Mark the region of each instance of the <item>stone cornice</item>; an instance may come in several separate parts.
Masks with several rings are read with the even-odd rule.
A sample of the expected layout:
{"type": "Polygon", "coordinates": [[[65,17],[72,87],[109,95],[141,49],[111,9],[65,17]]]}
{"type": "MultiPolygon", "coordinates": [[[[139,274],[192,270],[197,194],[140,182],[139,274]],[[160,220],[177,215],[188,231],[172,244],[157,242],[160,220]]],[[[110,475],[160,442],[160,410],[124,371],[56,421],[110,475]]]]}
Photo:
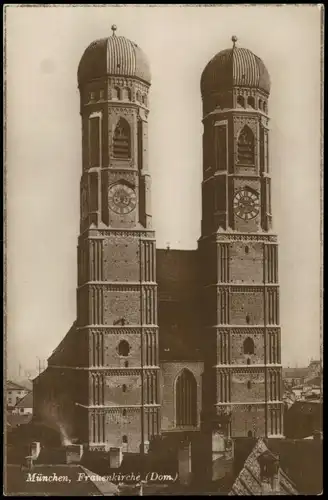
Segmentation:
{"type": "Polygon", "coordinates": [[[218,365],[214,365],[213,368],[217,371],[223,372],[226,371],[233,371],[237,373],[243,372],[256,371],[263,371],[263,369],[271,370],[273,371],[282,369],[282,365],[280,364],[254,364],[250,365],[244,364],[227,364],[225,365],[222,364],[218,365]]]}
{"type": "Polygon", "coordinates": [[[100,227],[90,227],[86,229],[80,234],[78,238],[86,237],[86,233],[90,233],[90,237],[97,236],[101,237],[116,236],[131,236],[149,240],[156,241],[155,232],[152,228],[148,230],[144,228],[136,229],[123,228],[121,229],[117,228],[105,227],[103,225],[100,227]]]}
{"type": "Polygon", "coordinates": [[[274,324],[250,325],[244,325],[224,324],[220,324],[218,325],[206,326],[205,329],[214,329],[218,330],[225,331],[228,329],[236,329],[241,331],[231,333],[242,333],[241,329],[242,330],[244,330],[246,334],[249,330],[251,333],[254,329],[271,330],[280,330],[282,326],[274,324]]]}
{"type": "Polygon", "coordinates": [[[259,283],[229,283],[223,282],[221,283],[216,283],[212,284],[204,285],[204,288],[215,287],[219,288],[223,290],[228,289],[233,292],[236,291],[246,291],[248,290],[242,290],[247,288],[251,289],[249,291],[262,291],[264,287],[266,288],[270,288],[272,287],[274,289],[279,288],[279,283],[269,283],[265,282],[259,283]]]}
{"type": "Polygon", "coordinates": [[[128,334],[126,335],[136,334],[141,335],[139,334],[151,333],[156,334],[159,327],[155,325],[141,325],[143,326],[124,324],[126,325],[90,325],[78,327],[75,329],[81,331],[86,331],[89,333],[115,334],[128,334]]]}
{"type": "Polygon", "coordinates": [[[105,412],[112,411],[121,411],[122,409],[133,410],[140,410],[141,408],[148,409],[159,409],[161,405],[159,404],[148,404],[140,405],[142,404],[136,405],[85,405],[78,403],[75,404],[78,406],[89,410],[93,410],[96,413],[102,412],[107,411],[105,412]]]}
{"type": "Polygon", "coordinates": [[[158,287],[157,283],[153,282],[119,282],[97,281],[89,281],[77,287],[78,290],[88,286],[88,287],[93,288],[102,288],[106,290],[115,291],[140,291],[140,288],[156,288],[158,287]]]}
{"type": "Polygon", "coordinates": [[[279,400],[275,401],[272,401],[268,400],[265,402],[266,401],[262,401],[256,402],[258,401],[246,402],[221,402],[215,403],[215,406],[218,407],[243,406],[260,406],[271,405],[276,406],[285,404],[283,403],[284,402],[279,400]]]}
{"type": "Polygon", "coordinates": [[[100,366],[83,367],[79,366],[51,365],[49,363],[48,367],[61,370],[66,370],[66,369],[79,371],[98,372],[110,376],[114,375],[129,374],[129,375],[134,374],[136,375],[146,371],[157,371],[161,368],[158,366],[150,366],[144,365],[143,367],[125,368],[116,367],[100,366]]]}

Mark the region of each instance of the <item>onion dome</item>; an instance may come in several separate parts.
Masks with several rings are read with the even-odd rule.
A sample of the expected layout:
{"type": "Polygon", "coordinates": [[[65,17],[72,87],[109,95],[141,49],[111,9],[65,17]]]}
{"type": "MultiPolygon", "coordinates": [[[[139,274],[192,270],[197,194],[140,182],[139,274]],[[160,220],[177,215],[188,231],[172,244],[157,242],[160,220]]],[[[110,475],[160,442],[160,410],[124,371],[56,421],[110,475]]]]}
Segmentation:
{"type": "Polygon", "coordinates": [[[86,49],[79,64],[78,71],[78,83],[81,85],[95,79],[107,76],[117,76],[137,78],[149,84],[151,81],[151,77],[149,65],[147,58],[139,46],[123,36],[116,36],[115,32],[117,28],[114,24],[112,27],[112,36],[94,41],[86,49]]]}
{"type": "Polygon", "coordinates": [[[209,93],[214,92],[226,91],[235,87],[247,87],[261,90],[268,94],[270,93],[270,76],[262,60],[254,54],[249,49],[241,48],[236,46],[237,37],[232,37],[233,44],[232,48],[221,51],[212,58],[206,66],[201,77],[201,92],[203,96],[209,93]]]}

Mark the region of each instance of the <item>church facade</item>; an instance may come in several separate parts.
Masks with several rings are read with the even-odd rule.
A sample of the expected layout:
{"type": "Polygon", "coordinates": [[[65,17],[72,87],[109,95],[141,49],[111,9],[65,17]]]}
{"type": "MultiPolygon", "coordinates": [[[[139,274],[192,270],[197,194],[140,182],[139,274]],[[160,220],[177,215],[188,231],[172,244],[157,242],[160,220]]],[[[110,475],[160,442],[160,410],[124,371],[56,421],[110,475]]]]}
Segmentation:
{"type": "Polygon", "coordinates": [[[272,232],[271,181],[269,158],[268,104],[270,91],[270,78],[264,63],[249,50],[238,47],[233,36],[233,47],[218,53],[206,66],[201,77],[201,92],[203,103],[203,126],[202,230],[196,250],[157,249],[152,219],[150,170],[148,163],[148,115],[151,110],[148,94],[151,82],[150,68],[146,56],[136,44],[117,34],[114,26],[112,36],[95,41],[85,50],[78,68],[82,130],[82,163],[80,187],[80,234],[78,240],[77,320],[48,360],[48,368],[34,380],[34,419],[58,428],[66,442],[79,442],[92,450],[107,450],[113,446],[127,452],[144,452],[155,437],[170,433],[195,434],[210,430],[231,437],[281,436],[283,432],[281,341],[279,318],[278,253],[277,236],[272,232]]]}

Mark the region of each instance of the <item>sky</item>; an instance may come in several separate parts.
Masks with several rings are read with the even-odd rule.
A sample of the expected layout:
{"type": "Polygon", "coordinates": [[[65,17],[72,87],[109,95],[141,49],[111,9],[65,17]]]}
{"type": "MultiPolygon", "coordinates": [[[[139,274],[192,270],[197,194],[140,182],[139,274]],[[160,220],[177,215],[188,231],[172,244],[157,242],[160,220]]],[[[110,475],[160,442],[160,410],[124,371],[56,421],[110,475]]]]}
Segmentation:
{"type": "Polygon", "coordinates": [[[200,76],[207,62],[219,51],[232,46],[231,35],[238,36],[238,46],[250,49],[265,62],[271,77],[272,87],[269,104],[270,116],[270,160],[272,179],[273,228],[279,238],[279,256],[282,339],[282,361],[284,365],[303,366],[320,355],[321,301],[321,245],[320,241],[321,145],[320,140],[321,110],[320,8],[316,6],[229,6],[158,6],[100,7],[70,6],[6,7],[6,272],[7,354],[8,376],[17,373],[19,364],[34,373],[39,359],[43,364],[76,319],[77,241],[79,226],[79,183],[81,172],[81,130],[77,81],[77,67],[84,50],[93,40],[111,35],[111,24],[117,24],[117,35],[123,35],[137,43],[148,56],[152,74],[149,123],[149,161],[152,177],[153,218],[158,247],[194,249],[200,234],[202,162],[202,138],[200,76]]]}

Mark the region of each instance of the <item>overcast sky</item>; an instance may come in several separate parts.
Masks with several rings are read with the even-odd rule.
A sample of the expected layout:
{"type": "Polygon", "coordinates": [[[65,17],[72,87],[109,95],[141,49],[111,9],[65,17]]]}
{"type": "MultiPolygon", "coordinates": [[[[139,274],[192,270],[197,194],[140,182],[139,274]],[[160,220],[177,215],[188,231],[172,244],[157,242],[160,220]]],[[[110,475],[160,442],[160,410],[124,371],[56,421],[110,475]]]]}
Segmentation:
{"type": "Polygon", "coordinates": [[[273,195],[273,222],[280,241],[279,258],[281,294],[282,364],[302,365],[319,356],[320,334],[320,11],[318,6],[239,6],[209,7],[10,7],[6,9],[7,58],[7,292],[9,376],[20,362],[24,368],[35,369],[38,357],[45,360],[63,337],[76,317],[77,241],[79,226],[79,180],[81,173],[81,132],[76,72],[85,47],[94,40],[111,34],[110,27],[114,22],[118,27],[117,35],[123,35],[137,43],[149,57],[152,73],[149,125],[149,160],[152,176],[153,215],[158,247],[164,247],[168,241],[172,248],[195,249],[200,235],[202,155],[201,97],[199,83],[202,70],[215,53],[231,46],[231,35],[238,35],[238,45],[250,49],[264,61],[271,75],[272,89],[270,100],[270,154],[273,195]]]}

